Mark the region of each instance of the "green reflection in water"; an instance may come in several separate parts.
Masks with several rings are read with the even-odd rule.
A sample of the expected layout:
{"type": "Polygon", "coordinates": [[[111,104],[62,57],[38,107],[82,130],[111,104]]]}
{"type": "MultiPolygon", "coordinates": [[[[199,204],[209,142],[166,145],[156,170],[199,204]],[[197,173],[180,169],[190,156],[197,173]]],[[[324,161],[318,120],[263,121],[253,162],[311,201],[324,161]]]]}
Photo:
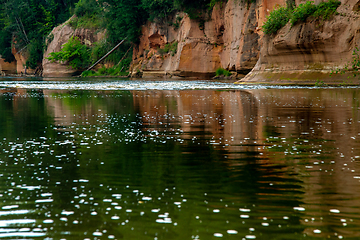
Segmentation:
{"type": "Polygon", "coordinates": [[[358,90],[331,90],[327,93],[304,89],[295,92],[273,89],[246,91],[89,91],[19,90],[5,91],[0,95],[0,135],[2,151],[0,155],[0,195],[4,220],[28,219],[33,221],[15,224],[0,221],[0,237],[44,237],[74,239],[96,238],[105,239],[210,239],[221,237],[226,239],[313,239],[346,237],[357,240],[358,217],[359,209],[357,205],[359,183],[353,180],[358,169],[358,109],[354,109],[352,98],[358,90]],[[341,189],[336,187],[345,177],[350,185],[341,189]]]}

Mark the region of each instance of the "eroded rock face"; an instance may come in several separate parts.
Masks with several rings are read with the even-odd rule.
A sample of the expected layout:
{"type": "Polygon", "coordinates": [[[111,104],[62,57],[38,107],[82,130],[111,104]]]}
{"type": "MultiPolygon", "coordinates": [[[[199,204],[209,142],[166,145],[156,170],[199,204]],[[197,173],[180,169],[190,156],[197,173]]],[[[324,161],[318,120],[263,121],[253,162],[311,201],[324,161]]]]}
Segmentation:
{"type": "Polygon", "coordinates": [[[53,29],[49,36],[51,36],[51,41],[47,43],[47,47],[44,53],[43,64],[43,77],[64,77],[77,75],[82,72],[80,72],[71,68],[67,63],[51,62],[47,58],[51,52],[59,52],[64,44],[72,37],[75,36],[79,38],[84,44],[89,45],[100,40],[104,37],[104,32],[95,33],[95,30],[87,29],[74,29],[68,24],[71,19],[68,20],[68,21],[61,25],[53,29]]]}
{"type": "Polygon", "coordinates": [[[291,27],[290,22],[274,36],[264,36],[260,53],[260,58],[254,69],[242,80],[261,82],[272,80],[279,80],[283,79],[304,81],[314,79],[330,81],[337,81],[340,79],[346,79],[346,76],[340,74],[330,75],[333,70],[342,69],[352,61],[352,55],[354,50],[360,43],[360,27],[359,14],[352,10],[358,6],[358,1],[351,0],[349,1],[343,1],[338,10],[339,14],[326,21],[314,20],[309,19],[306,23],[298,24],[291,27]]]}
{"type": "Polygon", "coordinates": [[[190,19],[186,14],[181,13],[174,17],[173,22],[180,18],[181,20],[177,29],[173,26],[165,23],[148,23],[142,29],[142,36],[139,44],[134,50],[132,71],[135,73],[141,71],[143,72],[143,77],[162,76],[184,76],[207,77],[213,75],[217,68],[221,67],[233,71],[243,73],[249,72],[256,64],[259,56],[260,42],[262,35],[260,28],[263,24],[266,14],[277,4],[286,2],[282,0],[265,0],[249,4],[244,1],[230,0],[221,7],[218,5],[214,7],[209,20],[202,24],[195,20],[190,19]],[[176,54],[170,53],[162,53],[158,49],[175,42],[178,42],[176,54]]]}
{"type": "Polygon", "coordinates": [[[17,72],[17,66],[15,61],[10,63],[4,61],[4,59],[0,58],[0,76],[7,74],[16,74],[17,72]]]}
{"type": "Polygon", "coordinates": [[[27,74],[34,74],[36,70],[32,69],[26,68],[26,62],[28,58],[28,53],[25,49],[25,48],[20,49],[16,48],[15,44],[13,44],[11,51],[15,58],[13,62],[9,63],[4,60],[4,59],[0,58],[0,76],[3,75],[14,75],[16,74],[21,75],[26,73],[27,74]]]}

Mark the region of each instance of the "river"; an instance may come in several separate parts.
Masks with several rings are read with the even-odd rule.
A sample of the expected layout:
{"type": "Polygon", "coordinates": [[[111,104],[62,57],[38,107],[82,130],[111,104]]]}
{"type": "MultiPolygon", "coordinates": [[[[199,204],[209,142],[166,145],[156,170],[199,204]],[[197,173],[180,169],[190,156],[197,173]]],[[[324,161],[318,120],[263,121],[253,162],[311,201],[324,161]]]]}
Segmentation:
{"type": "Polygon", "coordinates": [[[235,85],[228,82],[198,81],[167,81],[100,79],[34,79],[0,78],[0,239],[127,239],[177,240],[190,239],[262,239],[266,240],[331,239],[360,239],[360,88],[321,88],[235,85]]]}

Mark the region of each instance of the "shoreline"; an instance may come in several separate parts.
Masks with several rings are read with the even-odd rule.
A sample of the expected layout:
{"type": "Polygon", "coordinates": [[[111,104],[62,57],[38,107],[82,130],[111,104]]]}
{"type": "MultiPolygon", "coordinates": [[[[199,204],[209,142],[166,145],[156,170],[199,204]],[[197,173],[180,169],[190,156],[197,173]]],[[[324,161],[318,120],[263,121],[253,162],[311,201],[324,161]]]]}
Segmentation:
{"type": "Polygon", "coordinates": [[[249,73],[243,78],[235,82],[235,84],[253,84],[276,85],[292,85],[307,86],[305,85],[314,86],[360,86],[360,75],[354,76],[355,72],[339,73],[333,73],[328,70],[313,70],[309,71],[299,70],[286,71],[276,70],[254,70],[249,73]]]}
{"type": "Polygon", "coordinates": [[[233,79],[228,77],[206,78],[183,77],[179,78],[169,77],[160,77],[158,76],[141,78],[126,76],[114,76],[110,75],[83,77],[79,76],[49,77],[44,77],[35,75],[13,74],[1,75],[0,78],[36,78],[49,79],[72,78],[85,79],[89,78],[102,79],[100,78],[109,79],[118,78],[125,79],[148,80],[171,80],[175,81],[188,80],[221,81],[234,82],[234,84],[247,85],[269,85],[292,86],[314,86],[323,87],[330,86],[334,87],[351,86],[360,86],[360,75],[354,77],[352,73],[341,74],[339,73],[330,76],[330,73],[318,72],[313,71],[309,72],[301,71],[302,72],[270,71],[257,71],[255,72],[251,72],[242,78],[238,79],[233,79]]]}

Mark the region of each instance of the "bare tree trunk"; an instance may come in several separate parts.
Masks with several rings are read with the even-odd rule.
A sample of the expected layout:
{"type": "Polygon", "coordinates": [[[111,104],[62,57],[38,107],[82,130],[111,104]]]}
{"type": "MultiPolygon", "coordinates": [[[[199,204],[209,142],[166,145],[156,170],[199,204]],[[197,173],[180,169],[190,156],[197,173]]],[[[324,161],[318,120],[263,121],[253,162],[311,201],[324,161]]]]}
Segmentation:
{"type": "Polygon", "coordinates": [[[91,70],[94,67],[108,56],[120,46],[127,38],[127,37],[124,39],[112,49],[106,54],[95,63],[86,70],[87,71],[91,70]]]}
{"type": "Polygon", "coordinates": [[[124,60],[126,56],[129,51],[133,46],[131,45],[120,61],[114,66],[116,66],[120,65],[120,63],[124,60]]]}

